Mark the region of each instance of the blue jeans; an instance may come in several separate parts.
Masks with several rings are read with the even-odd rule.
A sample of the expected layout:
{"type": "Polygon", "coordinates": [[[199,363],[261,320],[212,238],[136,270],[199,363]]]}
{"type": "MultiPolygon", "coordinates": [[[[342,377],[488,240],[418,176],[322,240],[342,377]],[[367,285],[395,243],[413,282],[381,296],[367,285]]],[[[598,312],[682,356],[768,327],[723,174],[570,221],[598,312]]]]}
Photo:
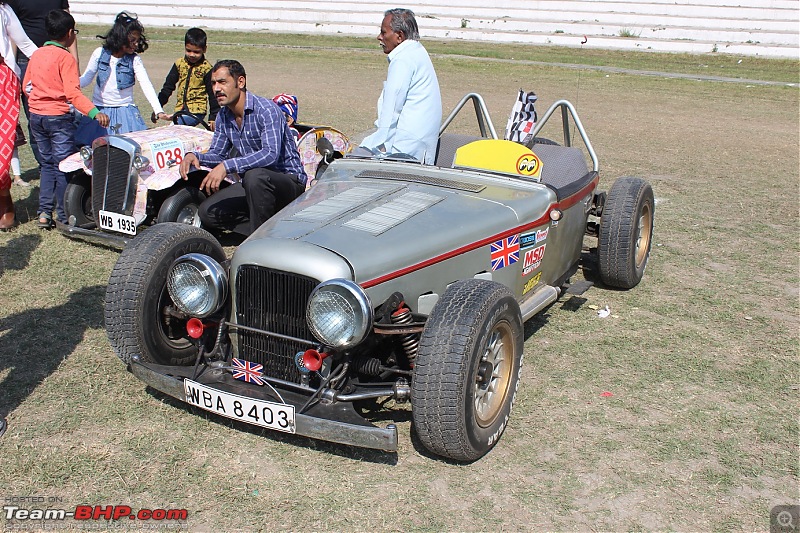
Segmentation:
{"type": "Polygon", "coordinates": [[[67,184],[66,174],[58,170],[58,164],[75,151],[74,147],[75,125],[73,113],[51,116],[31,113],[30,118],[31,133],[38,146],[42,165],[39,196],[39,213],[51,214],[56,206],[58,220],[63,223],[67,223],[67,219],[64,209],[64,195],[67,184]]]}

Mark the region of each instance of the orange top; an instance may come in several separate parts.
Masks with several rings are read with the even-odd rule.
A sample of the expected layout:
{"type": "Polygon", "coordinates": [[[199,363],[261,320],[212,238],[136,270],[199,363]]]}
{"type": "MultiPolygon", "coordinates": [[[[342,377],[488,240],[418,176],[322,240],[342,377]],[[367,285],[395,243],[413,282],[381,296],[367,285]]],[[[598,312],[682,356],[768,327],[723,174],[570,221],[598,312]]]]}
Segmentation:
{"type": "Polygon", "coordinates": [[[81,92],[79,80],[77,63],[68,50],[61,45],[52,41],[48,41],[31,56],[23,82],[22,88],[28,98],[29,108],[32,113],[49,116],[62,115],[69,112],[69,102],[81,113],[92,118],[99,112],[92,102],[81,92]]]}

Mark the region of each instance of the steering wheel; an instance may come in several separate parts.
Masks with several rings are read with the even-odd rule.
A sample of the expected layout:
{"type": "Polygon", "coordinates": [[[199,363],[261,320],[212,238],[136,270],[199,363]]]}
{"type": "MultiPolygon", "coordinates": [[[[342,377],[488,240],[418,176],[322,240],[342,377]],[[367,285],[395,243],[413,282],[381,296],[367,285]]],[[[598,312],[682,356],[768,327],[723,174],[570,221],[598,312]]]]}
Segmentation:
{"type": "Polygon", "coordinates": [[[191,113],[185,110],[175,111],[172,116],[172,123],[178,125],[178,119],[182,116],[188,116],[198,121],[198,124],[202,125],[205,129],[210,131],[211,128],[204,120],[199,118],[191,113]]]}

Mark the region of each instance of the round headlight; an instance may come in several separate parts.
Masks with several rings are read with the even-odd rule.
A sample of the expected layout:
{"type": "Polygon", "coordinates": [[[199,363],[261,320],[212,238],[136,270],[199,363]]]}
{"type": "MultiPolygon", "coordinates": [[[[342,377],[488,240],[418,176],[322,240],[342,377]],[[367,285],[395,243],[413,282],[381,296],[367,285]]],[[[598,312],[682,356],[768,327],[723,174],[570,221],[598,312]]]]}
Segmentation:
{"type": "Polygon", "coordinates": [[[203,318],[217,311],[225,302],[227,298],[228,282],[227,274],[221,265],[210,257],[202,254],[192,253],[180,257],[174,262],[167,276],[167,288],[170,296],[177,307],[185,313],[194,317],[203,318]]]}
{"type": "Polygon", "coordinates": [[[372,308],[367,296],[359,285],[350,281],[342,279],[335,279],[320,283],[311,294],[307,306],[307,320],[312,334],[325,345],[340,349],[344,349],[354,346],[362,341],[371,330],[373,318],[372,308]]]}
{"type": "Polygon", "coordinates": [[[136,169],[140,171],[148,167],[149,163],[150,165],[149,159],[141,155],[136,155],[133,160],[133,165],[136,169]]]}
{"type": "Polygon", "coordinates": [[[80,148],[80,155],[83,160],[83,161],[87,162],[91,159],[93,151],[91,147],[87,146],[84,146],[80,148]]]}

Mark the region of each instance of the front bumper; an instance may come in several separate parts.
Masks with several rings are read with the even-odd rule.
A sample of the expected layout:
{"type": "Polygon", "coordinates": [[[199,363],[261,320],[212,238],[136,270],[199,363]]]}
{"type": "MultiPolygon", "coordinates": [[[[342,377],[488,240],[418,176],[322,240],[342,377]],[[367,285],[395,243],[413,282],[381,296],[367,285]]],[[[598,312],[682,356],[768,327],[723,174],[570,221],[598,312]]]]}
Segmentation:
{"type": "MultiPolygon", "coordinates": [[[[301,435],[321,440],[391,452],[397,451],[397,428],[393,423],[384,428],[376,427],[355,412],[351,403],[340,402],[332,404],[317,403],[304,413],[295,415],[295,434],[301,435]]],[[[184,379],[188,378],[218,390],[273,402],[275,398],[268,395],[268,387],[260,387],[248,385],[241,381],[235,380],[227,372],[218,372],[208,368],[193,378],[193,367],[155,365],[142,361],[134,355],[128,369],[139,379],[151,387],[186,403],[184,379]]],[[[309,397],[292,391],[280,390],[284,400],[299,409],[309,397]]]]}
{"type": "Polygon", "coordinates": [[[64,224],[57,222],[56,226],[59,231],[66,236],[72,238],[117,249],[124,249],[135,236],[128,236],[104,232],[93,228],[87,228],[80,226],[75,226],[64,224]]]}

